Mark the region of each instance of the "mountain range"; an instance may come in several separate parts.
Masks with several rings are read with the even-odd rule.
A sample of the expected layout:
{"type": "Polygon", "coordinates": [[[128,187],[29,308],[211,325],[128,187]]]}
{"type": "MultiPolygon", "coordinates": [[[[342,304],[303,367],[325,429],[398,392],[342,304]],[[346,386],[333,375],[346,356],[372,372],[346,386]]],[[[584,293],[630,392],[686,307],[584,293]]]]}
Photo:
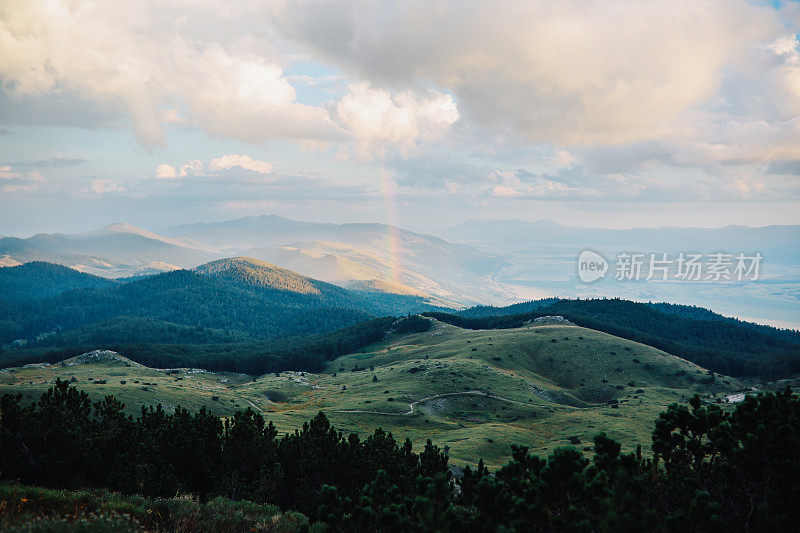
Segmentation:
{"type": "Polygon", "coordinates": [[[117,279],[194,268],[212,261],[234,257],[249,257],[365,295],[381,294],[415,298],[435,307],[462,308],[477,305],[502,305],[549,297],[615,297],[638,301],[661,301],[712,308],[727,315],[783,327],[800,327],[797,317],[800,310],[800,226],[697,228],[639,228],[624,230],[567,227],[550,221],[529,222],[517,220],[466,221],[442,232],[440,237],[408,231],[391,225],[364,223],[337,224],[297,221],[270,215],[171,227],[155,233],[121,223],[83,234],[39,234],[28,238],[0,237],[0,265],[11,266],[33,261],[46,261],[110,279],[117,279]],[[763,260],[759,279],[744,283],[708,282],[687,283],[670,281],[662,283],[620,281],[614,277],[615,257],[621,252],[676,255],[681,252],[762,254],[763,260]],[[576,274],[576,257],[586,248],[597,252],[609,259],[610,273],[594,284],[581,283],[576,274]]]}

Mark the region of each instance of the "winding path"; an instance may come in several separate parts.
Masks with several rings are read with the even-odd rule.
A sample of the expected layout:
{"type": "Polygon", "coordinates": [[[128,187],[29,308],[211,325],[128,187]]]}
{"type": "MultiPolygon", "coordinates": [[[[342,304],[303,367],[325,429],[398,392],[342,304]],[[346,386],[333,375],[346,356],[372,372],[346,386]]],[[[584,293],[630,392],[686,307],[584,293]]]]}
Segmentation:
{"type": "Polygon", "coordinates": [[[357,413],[396,416],[409,416],[414,414],[415,406],[433,399],[444,397],[464,395],[475,395],[526,406],[530,406],[531,404],[494,395],[481,391],[473,390],[469,391],[446,393],[434,395],[409,403],[409,411],[404,413],[376,411],[372,410],[331,410],[332,412],[345,413],[357,413]]]}

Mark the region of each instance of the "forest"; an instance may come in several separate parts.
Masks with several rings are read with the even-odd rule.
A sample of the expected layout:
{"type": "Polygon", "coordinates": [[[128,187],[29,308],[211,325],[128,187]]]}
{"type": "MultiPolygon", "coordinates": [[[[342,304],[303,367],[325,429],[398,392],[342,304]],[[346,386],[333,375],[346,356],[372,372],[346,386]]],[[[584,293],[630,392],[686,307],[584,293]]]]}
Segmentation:
{"type": "Polygon", "coordinates": [[[402,442],[379,428],[366,438],[339,433],[321,413],[292,433],[279,436],[273,425],[250,409],[223,420],[202,409],[195,414],[180,408],[168,413],[160,407],[143,407],[139,417],[124,416],[122,403],[110,396],[93,404],[87,394],[60,380],[36,402],[23,406],[18,396],[4,395],[0,399],[0,476],[3,482],[67,489],[100,488],[152,497],[169,497],[182,493],[202,503],[217,498],[274,505],[306,515],[316,531],[715,531],[727,530],[789,531],[800,521],[797,451],[800,447],[800,400],[789,390],[750,397],[730,411],[694,398],[686,405],[673,404],[656,419],[651,452],[622,453],[620,444],[601,433],[594,438],[594,453],[587,456],[573,446],[559,447],[547,457],[533,456],[525,447],[512,447],[512,460],[493,473],[482,464],[451,469],[447,453],[429,442],[417,452],[408,439],[402,442]]]}

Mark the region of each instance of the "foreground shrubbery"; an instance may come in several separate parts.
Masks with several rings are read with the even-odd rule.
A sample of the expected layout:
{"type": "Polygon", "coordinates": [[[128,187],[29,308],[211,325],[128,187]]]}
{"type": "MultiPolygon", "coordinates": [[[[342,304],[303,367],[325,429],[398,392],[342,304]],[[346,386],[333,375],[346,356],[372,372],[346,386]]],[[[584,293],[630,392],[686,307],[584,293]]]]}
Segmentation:
{"type": "Polygon", "coordinates": [[[303,529],[308,526],[308,518],[296,512],[282,513],[276,506],[256,504],[244,501],[231,501],[218,497],[202,504],[186,497],[170,498],[148,498],[138,495],[126,496],[104,490],[59,490],[0,483],[0,531],[71,531],[78,530],[96,532],[106,531],[177,530],[186,532],[289,531],[303,529]]]}
{"type": "MultiPolygon", "coordinates": [[[[161,408],[144,409],[137,420],[123,415],[121,404],[111,397],[92,405],[87,395],[59,381],[36,405],[22,406],[18,398],[6,395],[0,399],[0,475],[6,480],[62,488],[102,487],[140,496],[115,498],[124,503],[191,493],[200,501],[152,500],[180,512],[165,512],[170,516],[201,516],[193,524],[224,518],[233,508],[240,521],[226,522],[228,529],[250,529],[277,509],[299,511],[309,517],[313,529],[359,531],[631,530],[789,530],[800,522],[800,484],[800,401],[788,391],[749,398],[731,414],[695,398],[689,407],[673,405],[658,419],[653,436],[653,458],[620,453],[620,444],[600,434],[595,440],[595,455],[590,461],[573,447],[558,448],[548,459],[532,456],[526,448],[514,447],[512,461],[492,474],[481,464],[453,480],[446,455],[429,442],[421,454],[414,453],[408,440],[401,445],[380,429],[367,439],[341,435],[321,413],[297,432],[278,437],[275,428],[249,409],[223,422],[206,411],[165,413],[161,408]],[[257,504],[276,504],[274,510],[257,504]],[[256,504],[229,502],[242,499],[256,504]]],[[[141,513],[107,508],[109,521],[125,514],[141,523],[141,513]]],[[[162,529],[191,529],[174,520],[144,526],[162,529]]],[[[303,529],[303,521],[296,516],[286,524],[303,529]]]]}

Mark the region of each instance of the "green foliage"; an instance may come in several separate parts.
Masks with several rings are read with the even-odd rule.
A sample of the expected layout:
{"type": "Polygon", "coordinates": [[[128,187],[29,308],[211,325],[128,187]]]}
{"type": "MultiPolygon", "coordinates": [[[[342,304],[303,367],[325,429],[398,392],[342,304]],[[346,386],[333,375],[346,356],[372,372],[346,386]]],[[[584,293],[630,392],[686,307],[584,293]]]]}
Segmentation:
{"type": "Polygon", "coordinates": [[[192,271],[182,270],[117,282],[91,276],[57,265],[39,262],[0,270],[0,354],[25,362],[30,350],[132,344],[173,345],[177,346],[259,342],[264,340],[318,334],[357,324],[376,316],[442,309],[429,304],[421,297],[351,291],[252,259],[235,258],[216,261],[192,271]]]}
{"type": "MultiPolygon", "coordinates": [[[[392,435],[378,429],[366,440],[336,431],[322,412],[294,432],[279,438],[273,426],[251,410],[240,412],[223,422],[202,410],[194,415],[179,408],[171,415],[159,407],[144,409],[138,419],[122,416],[120,404],[112,398],[90,405],[85,394],[60,381],[34,405],[22,407],[18,398],[6,395],[0,399],[0,470],[4,479],[57,487],[103,487],[144,496],[123,496],[89,492],[65,493],[0,485],[0,518],[0,527],[15,527],[44,507],[58,520],[71,505],[84,512],[98,512],[95,532],[115,524],[121,528],[242,530],[260,527],[255,518],[278,514],[264,503],[302,512],[311,519],[313,531],[647,531],[724,530],[787,531],[800,521],[798,477],[800,473],[800,400],[789,391],[749,398],[731,413],[693,399],[688,407],[675,404],[659,417],[653,437],[653,460],[640,453],[622,453],[620,444],[602,433],[596,436],[591,460],[571,446],[556,448],[546,459],[530,454],[528,448],[513,446],[511,461],[493,474],[481,463],[453,479],[446,454],[429,442],[420,454],[413,453],[410,440],[398,445],[392,435]],[[22,512],[20,494],[33,494],[37,503],[22,512]],[[201,501],[163,499],[178,493],[191,494],[201,501]]],[[[282,526],[295,530],[308,527],[298,515],[286,514],[282,526]]]]}
{"type": "Polygon", "coordinates": [[[12,267],[0,268],[0,300],[11,301],[32,301],[54,296],[63,292],[75,289],[92,288],[101,288],[113,286],[116,282],[92,275],[83,273],[60,265],[39,261],[35,261],[12,267]]]}
{"type": "Polygon", "coordinates": [[[218,497],[202,503],[183,496],[168,498],[149,498],[138,495],[125,495],[102,489],[56,490],[2,482],[0,486],[0,530],[11,532],[63,532],[178,531],[204,533],[208,531],[230,532],[243,531],[264,531],[287,532],[305,529],[308,525],[308,518],[298,513],[281,513],[276,506],[255,504],[247,501],[233,501],[218,497]]]}
{"type": "MultiPolygon", "coordinates": [[[[94,344],[76,344],[67,348],[51,349],[31,349],[8,353],[0,362],[0,367],[16,366],[31,362],[44,362],[55,363],[97,349],[109,349],[117,352],[132,360],[147,366],[157,368],[201,368],[216,372],[227,371],[257,375],[286,370],[320,372],[327,361],[383,339],[394,320],[391,316],[366,321],[331,332],[301,337],[292,337],[257,343],[251,342],[232,342],[220,344],[169,344],[127,343],[111,340],[94,344]]],[[[147,335],[147,320],[121,320],[121,324],[132,324],[141,329],[142,335],[147,335]]],[[[178,335],[186,329],[175,328],[172,333],[178,335]]],[[[214,335],[220,330],[214,330],[207,335],[214,335]]],[[[209,331],[204,329],[196,334],[209,331]]],[[[159,322],[154,328],[164,324],[159,322]]]]}
{"type": "MultiPolygon", "coordinates": [[[[42,332],[70,330],[119,316],[138,317],[193,327],[233,330],[247,334],[251,339],[283,337],[328,331],[357,323],[371,317],[366,311],[324,305],[312,297],[276,290],[253,290],[220,281],[189,271],[175,271],[150,277],[105,289],[85,289],[69,291],[45,300],[8,306],[0,309],[0,320],[11,320],[21,325],[24,336],[31,342],[42,332]]],[[[59,335],[44,341],[45,345],[59,345],[59,335]]],[[[68,337],[67,342],[76,342],[68,337]]]]}
{"type": "Polygon", "coordinates": [[[398,319],[392,326],[392,330],[396,333],[400,334],[417,333],[425,332],[430,330],[432,326],[432,321],[419,315],[414,315],[398,319]]]}

